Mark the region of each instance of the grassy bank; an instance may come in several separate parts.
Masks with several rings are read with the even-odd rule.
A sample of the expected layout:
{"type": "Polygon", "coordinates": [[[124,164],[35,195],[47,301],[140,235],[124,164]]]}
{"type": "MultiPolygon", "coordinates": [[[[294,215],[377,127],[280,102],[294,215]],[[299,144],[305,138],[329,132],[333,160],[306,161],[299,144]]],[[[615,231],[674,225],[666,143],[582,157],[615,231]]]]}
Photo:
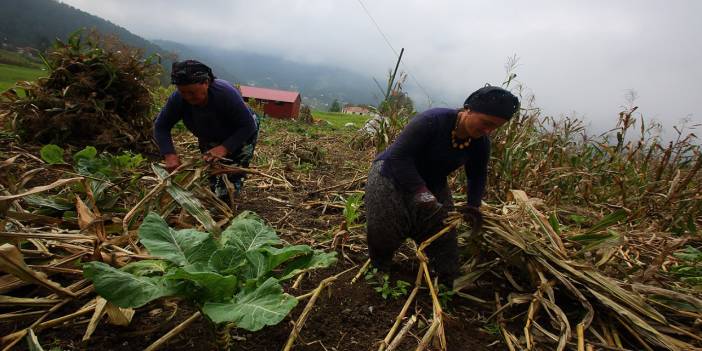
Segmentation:
{"type": "Polygon", "coordinates": [[[333,127],[338,128],[344,128],[347,123],[352,123],[355,128],[360,128],[371,118],[368,116],[354,115],[335,112],[316,111],[312,111],[312,114],[315,119],[320,119],[329,122],[333,127]]]}
{"type": "Polygon", "coordinates": [[[44,75],[46,71],[36,68],[32,68],[16,66],[14,65],[0,64],[0,91],[3,91],[14,86],[17,81],[28,80],[34,80],[44,75]]]}

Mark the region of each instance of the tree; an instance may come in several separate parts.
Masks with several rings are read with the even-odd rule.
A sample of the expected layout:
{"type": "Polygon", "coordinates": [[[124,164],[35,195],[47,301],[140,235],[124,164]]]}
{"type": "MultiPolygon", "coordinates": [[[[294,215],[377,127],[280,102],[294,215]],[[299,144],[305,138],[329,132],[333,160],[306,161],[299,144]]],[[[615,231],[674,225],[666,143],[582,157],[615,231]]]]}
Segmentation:
{"type": "Polygon", "coordinates": [[[308,105],[302,105],[299,113],[298,120],[301,120],[300,121],[308,124],[312,124],[314,122],[312,114],[310,109],[308,105]]]}
{"type": "Polygon", "coordinates": [[[415,113],[414,106],[412,99],[406,93],[402,91],[393,91],[391,95],[384,101],[380,105],[379,110],[381,114],[387,116],[402,115],[408,117],[415,113]]]}
{"type": "Polygon", "coordinates": [[[331,105],[330,110],[328,111],[333,112],[341,112],[341,106],[338,100],[336,98],[331,105]]]}

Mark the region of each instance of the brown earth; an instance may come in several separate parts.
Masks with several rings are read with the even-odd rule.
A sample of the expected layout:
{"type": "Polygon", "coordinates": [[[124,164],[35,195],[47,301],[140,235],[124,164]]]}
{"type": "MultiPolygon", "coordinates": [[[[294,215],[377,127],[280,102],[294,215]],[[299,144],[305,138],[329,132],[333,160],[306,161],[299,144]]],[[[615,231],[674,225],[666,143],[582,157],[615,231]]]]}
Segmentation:
{"type": "MultiPolygon", "coordinates": [[[[357,267],[342,275],[317,301],[308,318],[295,345],[294,350],[312,351],[333,350],[375,350],[390,328],[405,302],[406,297],[385,300],[362,278],[351,285],[351,280],[357,272],[357,267]]],[[[171,318],[176,301],[167,300],[152,303],[138,310],[131,324],[127,327],[118,327],[102,324],[88,342],[80,342],[90,315],[58,328],[39,333],[43,344],[66,350],[120,350],[129,349],[140,350],[145,348],[196,311],[195,307],[178,302],[175,316],[171,318]]],[[[453,297],[450,304],[446,326],[448,350],[498,350],[502,347],[494,343],[500,339],[486,330],[482,321],[491,312],[483,306],[453,297]]],[[[289,337],[293,323],[307,304],[306,300],[299,303],[291,315],[278,325],[255,333],[233,330],[232,350],[281,350],[289,337]]],[[[216,336],[210,323],[201,317],[166,345],[164,350],[216,350],[216,336]]],[[[432,309],[428,291],[422,288],[419,294],[419,301],[414,303],[408,313],[420,315],[420,327],[415,326],[397,350],[415,350],[427,327],[426,318],[430,318],[432,309]]],[[[349,263],[340,263],[335,267],[317,272],[303,281],[299,289],[286,289],[290,293],[297,295],[313,290],[323,278],[355,266],[349,263]]],[[[394,268],[400,270],[393,273],[391,280],[398,276],[412,282],[416,267],[408,262],[397,262],[394,268]]]]}

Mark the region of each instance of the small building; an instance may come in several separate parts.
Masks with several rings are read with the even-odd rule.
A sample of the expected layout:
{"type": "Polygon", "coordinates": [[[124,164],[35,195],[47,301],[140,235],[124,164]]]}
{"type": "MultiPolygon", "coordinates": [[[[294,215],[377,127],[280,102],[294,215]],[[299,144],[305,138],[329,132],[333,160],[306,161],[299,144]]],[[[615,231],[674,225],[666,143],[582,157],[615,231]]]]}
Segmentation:
{"type": "Polygon", "coordinates": [[[342,110],[342,113],[348,114],[359,115],[371,115],[371,110],[366,107],[362,106],[357,106],[347,105],[349,106],[345,106],[342,110]]]}
{"type": "Polygon", "coordinates": [[[340,112],[345,113],[351,115],[370,116],[374,117],[378,115],[375,111],[365,106],[355,106],[349,105],[340,110],[342,111],[340,112]]]}
{"type": "Polygon", "coordinates": [[[257,100],[263,104],[265,115],[276,118],[294,119],[299,116],[301,101],[301,97],[299,92],[279,90],[241,85],[239,87],[244,101],[248,102],[252,98],[257,100]]]}

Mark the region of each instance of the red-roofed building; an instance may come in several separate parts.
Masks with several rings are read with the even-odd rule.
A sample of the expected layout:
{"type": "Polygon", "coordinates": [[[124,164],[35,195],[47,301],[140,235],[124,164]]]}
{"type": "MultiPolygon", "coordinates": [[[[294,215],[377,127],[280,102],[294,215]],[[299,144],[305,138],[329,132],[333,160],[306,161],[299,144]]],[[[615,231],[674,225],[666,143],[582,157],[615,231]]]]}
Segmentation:
{"type": "Polygon", "coordinates": [[[299,114],[301,99],[299,92],[287,91],[248,86],[241,85],[239,86],[243,99],[248,102],[251,97],[264,104],[264,111],[266,115],[277,118],[297,118],[299,114]]]}
{"type": "Polygon", "coordinates": [[[359,106],[347,105],[342,109],[342,113],[348,114],[361,115],[366,115],[371,116],[372,114],[371,110],[368,108],[363,106],[359,106]]]}

